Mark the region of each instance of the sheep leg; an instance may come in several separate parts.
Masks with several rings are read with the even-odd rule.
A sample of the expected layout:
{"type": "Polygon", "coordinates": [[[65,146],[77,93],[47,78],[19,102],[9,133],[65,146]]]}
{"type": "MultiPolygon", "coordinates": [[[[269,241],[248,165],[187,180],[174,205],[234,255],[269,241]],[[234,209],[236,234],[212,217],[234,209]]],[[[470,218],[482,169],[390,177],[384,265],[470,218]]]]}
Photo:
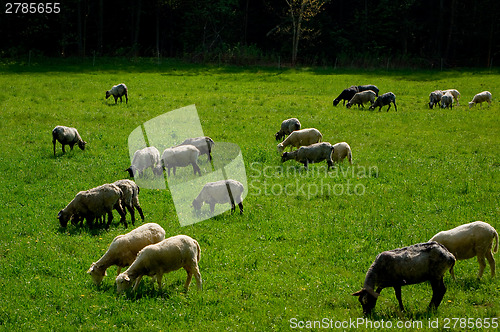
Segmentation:
{"type": "Polygon", "coordinates": [[[134,205],[135,207],[138,211],[142,220],[146,219],[144,217],[144,215],[142,209],[139,205],[138,203],[134,205]]]}
{"type": "Polygon", "coordinates": [[[393,102],[395,109],[395,111],[397,111],[397,107],[395,102],[393,102]]]}
{"type": "MultiPolygon", "coordinates": [[[[131,214],[131,217],[132,225],[136,224],[135,223],[135,211],[133,206],[127,204],[126,207],[130,214],[131,214]]],[[[126,215],[126,211],[124,210],[123,209],[124,215],[126,215]]]]}
{"type": "Polygon", "coordinates": [[[114,96],[113,96],[115,100],[115,104],[117,104],[117,101],[118,97],[114,96]]]}
{"type": "Polygon", "coordinates": [[[210,203],[210,210],[212,214],[214,213],[215,203],[210,203]]]}
{"type": "Polygon", "coordinates": [[[53,146],[54,156],[56,155],[56,141],[54,138],[53,142],[53,146]]]}
{"type": "Polygon", "coordinates": [[[490,266],[491,274],[492,279],[495,275],[495,268],[496,270],[495,264],[495,260],[491,251],[492,250],[488,250],[488,252],[486,254],[486,259],[487,259],[490,266]]]}
{"type": "Polygon", "coordinates": [[[243,214],[243,205],[241,201],[240,203],[238,203],[239,208],[240,210],[240,214],[243,214]]]}
{"type": "Polygon", "coordinates": [[[72,151],[75,143],[71,143],[70,145],[69,143],[70,149],[72,151]]]}
{"type": "Polygon", "coordinates": [[[162,290],[162,279],[163,275],[162,273],[158,273],[157,275],[156,273],[156,280],[158,284],[159,291],[161,292],[162,290]]]}
{"type": "Polygon", "coordinates": [[[133,287],[133,291],[136,291],[141,280],[143,276],[141,274],[136,280],[133,287]]]}
{"type": "Polygon", "coordinates": [[[454,267],[452,266],[449,271],[450,271],[450,275],[451,275],[453,280],[457,279],[455,277],[454,271],[454,267]]]}
{"type": "Polygon", "coordinates": [[[429,305],[429,308],[433,309],[437,309],[441,302],[446,292],[446,287],[443,280],[443,276],[439,279],[435,280],[430,280],[431,286],[433,291],[433,295],[431,299],[431,301],[429,305]]]}
{"type": "MultiPolygon", "coordinates": [[[[122,222],[123,223],[125,228],[129,227],[126,221],[126,213],[124,210],[120,201],[119,200],[115,206],[116,211],[117,210],[120,215],[120,222],[122,222]]],[[[133,213],[131,213],[131,214],[134,219],[132,219],[132,224],[134,224],[135,218],[133,213]]]]}
{"type": "Polygon", "coordinates": [[[201,177],[201,171],[199,166],[194,162],[192,164],[194,173],[195,176],[197,172],[198,172],[201,177]]]}
{"type": "Polygon", "coordinates": [[[127,105],[128,103],[128,94],[125,94],[126,100],[127,105]]]}
{"type": "Polygon", "coordinates": [[[482,277],[484,270],[486,266],[485,259],[484,255],[478,253],[477,258],[479,265],[478,279],[480,279],[482,277]]]}
{"type": "Polygon", "coordinates": [[[391,103],[388,104],[389,106],[387,110],[387,113],[391,107],[391,103]]]}
{"type": "Polygon", "coordinates": [[[108,221],[106,225],[106,229],[108,229],[113,219],[113,216],[112,211],[107,211],[108,219],[108,221]]]}
{"type": "Polygon", "coordinates": [[[196,264],[193,268],[193,270],[197,286],[197,288],[200,292],[202,289],[202,282],[201,275],[199,271],[199,269],[197,265],[196,264]]]}
{"type": "Polygon", "coordinates": [[[186,290],[187,292],[189,288],[189,286],[190,284],[192,279],[193,273],[191,272],[191,268],[186,268],[185,266],[184,270],[185,269],[187,273],[187,277],[184,287],[186,290]]]}
{"type": "Polygon", "coordinates": [[[62,149],[64,155],[65,152],[65,146],[66,145],[62,144],[62,149]]]}
{"type": "Polygon", "coordinates": [[[401,286],[393,286],[395,293],[397,299],[399,303],[399,306],[400,310],[404,312],[405,310],[402,302],[401,293],[401,286]]]}

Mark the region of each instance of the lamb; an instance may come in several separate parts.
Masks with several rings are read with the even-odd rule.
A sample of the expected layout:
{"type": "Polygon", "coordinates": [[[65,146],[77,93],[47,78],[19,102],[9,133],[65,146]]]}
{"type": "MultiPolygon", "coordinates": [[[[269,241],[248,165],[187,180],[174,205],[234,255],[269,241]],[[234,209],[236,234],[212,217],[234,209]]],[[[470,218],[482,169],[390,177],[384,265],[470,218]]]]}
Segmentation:
{"type": "Polygon", "coordinates": [[[201,250],[197,241],[186,235],[178,235],[165,239],[158,243],[149,245],[145,247],[138,253],[137,257],[127,270],[116,277],[117,291],[119,294],[128,289],[134,284],[133,290],[136,291],[141,279],[144,275],[155,276],[161,292],[161,286],[163,274],[183,268],[187,271],[187,279],[184,286],[187,292],[193,275],[194,274],[196,281],[198,290],[202,290],[202,280],[198,265],[201,257],[201,250]]]}
{"type": "Polygon", "coordinates": [[[160,153],[157,148],[151,146],[136,151],[134,153],[131,166],[127,169],[125,171],[129,172],[129,176],[132,177],[141,176],[146,169],[151,168],[155,175],[162,175],[160,153]]]}
{"type": "Polygon", "coordinates": [[[441,108],[445,108],[449,107],[451,110],[453,107],[453,96],[451,93],[447,93],[443,95],[441,99],[441,108]]]}
{"type": "Polygon", "coordinates": [[[474,105],[479,103],[480,104],[484,102],[488,102],[489,105],[491,105],[492,99],[492,94],[488,91],[483,91],[483,92],[476,94],[471,102],[469,102],[469,108],[472,108],[474,105]]]}
{"type": "Polygon", "coordinates": [[[429,307],[437,309],[443,298],[446,291],[443,279],[445,272],[455,265],[455,258],[444,246],[436,242],[428,242],[383,252],[378,255],[368,270],[366,276],[363,288],[352,295],[360,297],[358,299],[362,306],[365,315],[369,315],[375,306],[380,293],[383,288],[393,287],[399,304],[400,310],[404,312],[404,308],[401,298],[401,287],[405,285],[417,284],[429,280],[432,286],[433,294],[429,307]]]}
{"type": "Polygon", "coordinates": [[[371,105],[369,109],[372,110],[376,108],[377,107],[379,107],[379,112],[383,106],[389,105],[389,106],[387,110],[388,112],[391,106],[391,103],[393,103],[396,111],[397,111],[396,101],[396,97],[392,92],[388,92],[378,97],[375,102],[371,105]]]}
{"type": "Polygon", "coordinates": [[[342,99],[343,101],[343,105],[345,105],[345,101],[347,101],[351,100],[354,95],[359,92],[358,87],[356,86],[352,86],[348,88],[343,90],[337,98],[333,100],[333,106],[337,106],[342,99]]]}
{"type": "Polygon", "coordinates": [[[449,89],[445,90],[442,90],[443,94],[450,93],[453,97],[454,101],[455,101],[457,106],[459,106],[459,100],[458,100],[461,96],[458,90],[454,89],[449,89]]]}
{"type": "MultiPolygon", "coordinates": [[[[457,260],[462,260],[477,257],[479,264],[478,280],[482,277],[486,265],[485,260],[485,256],[489,263],[492,277],[495,277],[495,260],[492,253],[492,247],[494,238],[496,242],[493,252],[495,254],[498,250],[499,237],[497,232],[490,224],[480,221],[474,222],[462,225],[447,231],[442,231],[433,236],[430,241],[435,241],[442,244],[454,255],[457,260]]],[[[450,273],[454,279],[456,279],[452,268],[450,273]]]]}
{"type": "Polygon", "coordinates": [[[56,126],[52,131],[52,140],[53,144],[54,156],[56,155],[56,141],[59,141],[62,145],[62,150],[65,154],[65,145],[69,145],[71,150],[73,150],[73,146],[78,143],[78,147],[83,151],[87,142],[83,141],[77,130],[77,129],[71,127],[61,126],[56,126]]]}
{"type": "Polygon", "coordinates": [[[282,141],[285,137],[286,135],[290,135],[293,131],[300,130],[301,128],[301,124],[297,118],[291,118],[283,121],[281,125],[281,129],[275,134],[275,137],[277,141],[282,141]]]}
{"type": "Polygon", "coordinates": [[[440,103],[443,95],[443,91],[439,90],[434,90],[436,91],[431,92],[429,96],[429,107],[432,109],[434,105],[438,105],[441,106],[440,103]]]}
{"type": "Polygon", "coordinates": [[[127,209],[131,215],[132,226],[135,222],[135,212],[134,208],[138,210],[139,213],[142,220],[144,220],[144,217],[142,209],[139,203],[138,195],[140,190],[137,184],[133,181],[126,179],[122,179],[124,180],[119,180],[113,183],[121,189],[123,194],[122,203],[127,209]]]}
{"type": "Polygon", "coordinates": [[[106,275],[106,271],[110,266],[117,265],[117,277],[120,273],[122,268],[131,265],[136,258],[139,251],[148,245],[157,243],[163,241],[165,238],[165,230],[159,225],[155,223],[148,223],[139,227],[124,235],[119,235],[114,238],[105,254],[96,262],[93,262],[87,272],[91,277],[96,286],[100,284],[106,275]]]}
{"type": "Polygon", "coordinates": [[[361,86],[357,86],[358,90],[358,92],[368,91],[369,90],[373,91],[378,98],[379,91],[378,87],[374,85],[359,85],[361,86]]]}
{"type": "Polygon", "coordinates": [[[361,105],[361,107],[364,107],[363,104],[369,102],[370,102],[372,106],[375,100],[376,94],[374,91],[370,90],[366,90],[366,91],[359,92],[355,94],[351,100],[347,103],[346,107],[350,109],[353,104],[361,105]]]}
{"type": "Polygon", "coordinates": [[[281,154],[287,146],[291,145],[291,149],[294,147],[298,148],[302,146],[305,146],[320,142],[322,141],[322,134],[317,129],[313,128],[308,128],[306,129],[298,130],[294,131],[281,143],[277,144],[277,151],[281,154]]]}
{"type": "Polygon", "coordinates": [[[352,165],[352,152],[350,147],[348,143],[344,142],[340,142],[333,145],[333,149],[332,158],[333,162],[341,162],[347,157],[350,164],[352,165]]]}
{"type": "Polygon", "coordinates": [[[112,210],[116,209],[121,217],[120,222],[123,222],[125,227],[128,227],[125,218],[125,214],[121,206],[120,200],[123,194],[120,188],[113,184],[105,184],[98,187],[85,191],[80,191],[68,205],[58,213],[58,217],[61,227],[66,227],[68,222],[73,216],[76,218],[85,218],[90,228],[95,218],[98,218],[107,213],[108,215],[108,222],[106,228],[108,228],[113,218],[112,210]]]}
{"type": "Polygon", "coordinates": [[[112,87],[110,90],[106,91],[106,99],[107,99],[111,96],[113,96],[115,100],[115,104],[117,104],[117,99],[120,98],[121,103],[122,101],[122,96],[126,96],[126,103],[128,103],[128,90],[125,84],[121,83],[112,87]]]}
{"type": "Polygon", "coordinates": [[[170,169],[173,168],[173,174],[175,175],[177,167],[184,167],[192,164],[193,168],[194,174],[198,173],[201,177],[201,170],[197,164],[197,160],[200,152],[195,146],[191,145],[183,145],[164,149],[161,159],[163,164],[163,167],[168,169],[168,174],[170,177],[170,169]]]}
{"type": "Polygon", "coordinates": [[[211,152],[212,148],[215,143],[214,142],[211,138],[207,136],[202,136],[204,137],[189,138],[184,141],[180,144],[178,145],[192,145],[196,147],[199,151],[200,156],[201,155],[206,154],[208,157],[208,161],[212,160],[211,152]]]}
{"type": "Polygon", "coordinates": [[[307,146],[303,146],[296,150],[292,152],[285,152],[283,153],[281,161],[284,162],[288,160],[293,159],[303,164],[306,170],[308,169],[308,163],[317,163],[326,160],[328,165],[328,169],[333,166],[332,155],[334,148],[330,143],[326,142],[317,143],[307,146]]]}
{"type": "Polygon", "coordinates": [[[235,204],[238,204],[241,215],[243,212],[242,196],[244,189],[242,184],[235,180],[229,179],[227,180],[222,180],[205,184],[197,197],[193,200],[192,204],[194,209],[199,211],[204,203],[210,204],[210,210],[213,215],[216,204],[220,204],[231,203],[231,213],[235,211],[235,204]]]}

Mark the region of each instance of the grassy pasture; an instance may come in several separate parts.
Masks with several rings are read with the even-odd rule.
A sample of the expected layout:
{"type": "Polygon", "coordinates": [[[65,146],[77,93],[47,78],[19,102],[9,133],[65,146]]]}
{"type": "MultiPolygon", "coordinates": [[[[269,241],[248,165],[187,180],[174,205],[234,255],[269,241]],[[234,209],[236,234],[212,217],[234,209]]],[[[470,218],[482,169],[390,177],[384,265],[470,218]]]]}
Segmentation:
{"type": "MultiPolygon", "coordinates": [[[[289,330],[291,321],[342,320],[362,318],[361,306],[351,294],[361,288],[367,269],[379,252],[429,240],[436,232],[480,219],[500,230],[500,119],[500,73],[473,70],[442,72],[335,71],[324,69],[294,69],[208,67],[166,62],[159,66],[147,62],[131,63],[112,60],[105,64],[70,63],[23,66],[13,64],[0,66],[0,171],[2,175],[0,221],[0,330],[106,330],[115,328],[141,330],[289,330]],[[168,236],[184,233],[198,240],[202,249],[200,267],[205,289],[198,293],[193,283],[188,293],[182,291],[186,273],[178,271],[165,275],[162,293],[145,278],[138,293],[117,297],[114,288],[115,267],[109,269],[101,287],[94,286],[85,271],[103,254],[114,237],[127,231],[115,221],[109,231],[75,227],[60,230],[56,214],[81,190],[127,177],[123,170],[129,166],[127,139],[130,132],[142,123],[161,114],[191,104],[196,104],[205,134],[217,141],[237,143],[243,152],[249,188],[244,215],[226,213],[190,226],[180,227],[169,191],[141,189],[140,201],[148,222],[157,222],[164,227],[168,236]],[[326,173],[322,164],[310,166],[309,173],[291,160],[281,165],[274,138],[282,119],[298,117],[304,127],[317,127],[329,143],[347,141],[353,150],[354,166],[345,163],[326,173]],[[382,92],[395,92],[399,111],[380,112],[332,106],[332,101],[344,87],[354,84],[376,84],[382,92]],[[50,130],[58,124],[76,127],[88,145],[84,152],[76,148],[63,156],[59,144],[54,158],[50,130]],[[428,109],[428,93],[436,89],[456,88],[462,93],[461,105],[452,110],[428,109]],[[104,91],[122,81],[129,87],[129,104],[104,100],[104,91]],[[468,109],[467,102],[484,89],[493,93],[493,105],[468,109]]],[[[438,319],[442,329],[445,318],[499,318],[500,282],[491,278],[488,266],[481,281],[476,280],[478,265],[476,259],[457,262],[455,282],[446,274],[447,293],[437,312],[426,311],[432,293],[428,284],[403,287],[402,293],[407,312],[400,313],[392,288],[383,291],[375,309],[373,321],[421,321],[425,330],[429,322],[438,319]]],[[[190,167],[178,171],[191,174],[190,167]]],[[[199,163],[206,169],[204,156],[199,163]]]]}

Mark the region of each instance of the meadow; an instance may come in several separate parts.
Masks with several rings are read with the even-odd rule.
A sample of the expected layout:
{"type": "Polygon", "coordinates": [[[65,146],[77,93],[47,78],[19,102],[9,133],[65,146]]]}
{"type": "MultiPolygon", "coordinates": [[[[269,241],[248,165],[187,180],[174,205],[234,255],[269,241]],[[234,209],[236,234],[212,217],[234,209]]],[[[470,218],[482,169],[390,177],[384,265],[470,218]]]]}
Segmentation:
{"type": "MultiPolygon", "coordinates": [[[[319,321],[351,331],[354,326],[345,324],[363,318],[358,298],[350,295],[362,287],[366,271],[379,252],[429,240],[436,232],[481,219],[500,230],[500,72],[473,69],[437,71],[334,70],[330,68],[267,68],[202,66],[164,60],[160,65],[146,59],[134,61],[111,59],[93,62],[0,63],[0,173],[2,178],[0,194],[0,330],[137,330],[144,331],[205,330],[209,331],[286,330],[319,321]],[[242,215],[227,213],[181,228],[169,190],[142,189],[139,197],[147,222],[160,223],[168,235],[185,234],[197,239],[202,249],[200,269],[204,284],[200,293],[193,283],[188,293],[183,290],[186,273],[181,270],[164,275],[162,293],[144,278],[137,292],[117,297],[114,282],[116,267],[110,268],[101,286],[95,286],[85,271],[103,254],[114,237],[127,231],[118,221],[118,213],[110,230],[73,226],[60,228],[56,215],[80,191],[129,176],[124,170],[130,165],[127,138],[132,130],[156,116],[195,103],[205,135],[217,142],[233,142],[241,148],[249,184],[242,215]],[[326,172],[325,163],[312,165],[307,172],[294,160],[281,164],[274,137],[283,119],[297,116],[304,128],[315,127],[323,133],[324,142],[349,142],[353,152],[353,166],[345,162],[326,172]],[[397,97],[398,112],[332,106],[332,101],[344,88],[354,84],[376,84],[382,92],[392,91],[397,97]],[[76,148],[63,155],[59,144],[54,157],[50,131],[57,125],[76,127],[88,144],[85,151],[76,148]],[[428,96],[431,90],[457,88],[461,94],[460,106],[449,109],[428,109],[428,96]],[[129,104],[104,99],[105,91],[123,81],[129,88],[129,104]],[[493,104],[468,108],[467,102],[484,89],[493,94],[493,104]]],[[[383,290],[370,321],[390,323],[395,331],[402,322],[408,330],[452,327],[457,330],[481,328],[500,317],[500,282],[491,276],[488,266],[482,279],[477,281],[478,262],[474,259],[456,262],[456,280],[445,274],[446,294],[437,312],[426,310],[432,293],[429,283],[403,287],[402,296],[407,312],[400,311],[392,288],[383,290]]],[[[358,325],[359,330],[370,330],[370,326],[358,325]]],[[[191,167],[177,171],[192,173],[191,167]]],[[[206,158],[199,159],[203,170],[206,158]]]]}

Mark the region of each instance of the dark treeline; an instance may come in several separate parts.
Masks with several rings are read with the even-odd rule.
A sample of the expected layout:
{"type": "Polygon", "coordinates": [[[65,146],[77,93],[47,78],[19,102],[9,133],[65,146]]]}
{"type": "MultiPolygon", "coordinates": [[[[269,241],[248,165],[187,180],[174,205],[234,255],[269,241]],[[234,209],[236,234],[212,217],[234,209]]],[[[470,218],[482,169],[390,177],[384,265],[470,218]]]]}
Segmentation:
{"type": "Polygon", "coordinates": [[[500,19],[500,0],[247,0],[65,0],[60,4],[61,12],[57,14],[6,14],[4,8],[0,17],[0,57],[22,57],[29,52],[52,57],[83,56],[120,56],[171,57],[186,58],[193,61],[223,61],[246,64],[272,62],[279,58],[283,62],[294,62],[293,49],[297,44],[296,61],[303,64],[370,66],[400,62],[401,65],[416,64],[423,67],[484,66],[498,65],[500,61],[500,19]],[[301,17],[299,11],[305,8],[318,9],[303,12],[301,17]],[[294,35],[301,43],[294,44],[294,35]]]}

